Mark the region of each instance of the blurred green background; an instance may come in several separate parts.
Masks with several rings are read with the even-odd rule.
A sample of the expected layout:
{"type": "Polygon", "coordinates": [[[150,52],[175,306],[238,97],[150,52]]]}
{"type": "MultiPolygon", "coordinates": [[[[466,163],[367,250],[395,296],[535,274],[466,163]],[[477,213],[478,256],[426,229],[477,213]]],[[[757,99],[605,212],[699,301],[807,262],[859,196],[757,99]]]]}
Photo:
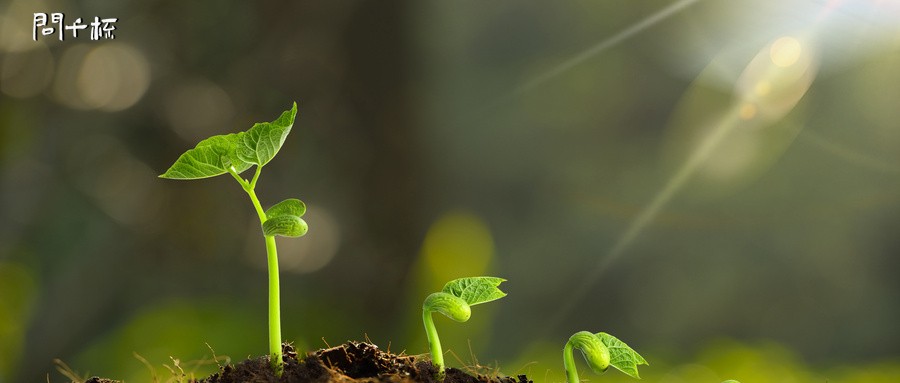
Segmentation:
{"type": "MultiPolygon", "coordinates": [[[[271,120],[297,100],[301,112],[283,149],[262,175],[258,191],[264,205],[295,196],[309,204],[307,237],[280,240],[284,336],[305,351],[367,337],[383,348],[415,354],[427,353],[420,317],[422,299],[451,278],[485,274],[504,277],[508,298],[476,308],[470,324],[436,319],[450,366],[478,365],[507,374],[527,373],[537,382],[564,382],[560,353],[567,336],[579,330],[611,332],[641,352],[652,364],[640,372],[650,382],[900,382],[900,5],[897,1],[737,0],[527,2],[509,1],[352,1],[330,2],[2,0],[0,10],[0,382],[65,381],[52,364],[57,357],[77,371],[135,382],[152,381],[151,368],[164,379],[175,362],[200,377],[214,370],[213,353],[237,361],[267,352],[265,251],[254,212],[242,190],[228,176],[186,183],[156,178],[184,151],[206,136],[248,129],[253,122],[271,120]],[[74,18],[117,17],[115,40],[31,38],[34,12],[65,12],[69,24],[74,18]]],[[[626,382],[624,374],[594,376],[584,369],[583,379],[626,382]]]]}

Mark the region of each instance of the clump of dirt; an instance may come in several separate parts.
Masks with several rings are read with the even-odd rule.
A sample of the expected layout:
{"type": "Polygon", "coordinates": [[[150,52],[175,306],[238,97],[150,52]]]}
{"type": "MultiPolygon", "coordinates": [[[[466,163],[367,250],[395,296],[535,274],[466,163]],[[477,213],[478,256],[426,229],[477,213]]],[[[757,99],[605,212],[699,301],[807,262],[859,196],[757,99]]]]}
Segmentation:
{"type": "MultiPolygon", "coordinates": [[[[236,365],[223,366],[219,372],[201,380],[193,380],[192,383],[392,383],[533,383],[524,375],[519,375],[515,378],[509,377],[489,376],[478,374],[473,375],[455,368],[446,369],[443,381],[437,379],[437,368],[428,360],[417,360],[414,356],[392,354],[381,350],[374,344],[355,342],[349,342],[339,346],[313,352],[300,359],[291,345],[284,344],[284,371],[281,377],[276,377],[270,365],[268,357],[261,357],[246,360],[236,365]]],[[[85,383],[109,383],[115,381],[93,378],[85,383]]]]}

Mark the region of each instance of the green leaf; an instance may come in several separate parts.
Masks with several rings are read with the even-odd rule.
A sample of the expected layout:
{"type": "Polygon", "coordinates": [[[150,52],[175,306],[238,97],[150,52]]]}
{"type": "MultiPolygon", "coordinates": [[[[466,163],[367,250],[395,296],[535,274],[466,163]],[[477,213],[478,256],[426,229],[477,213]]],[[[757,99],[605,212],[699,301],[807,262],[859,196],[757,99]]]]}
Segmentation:
{"type": "Polygon", "coordinates": [[[262,225],[263,232],[267,236],[277,235],[287,237],[300,237],[307,233],[308,229],[307,223],[298,216],[290,215],[280,215],[266,220],[262,225]]]}
{"type": "Polygon", "coordinates": [[[501,278],[481,276],[483,277],[476,277],[462,278],[450,281],[443,287],[442,292],[447,293],[460,298],[470,305],[474,305],[491,301],[501,298],[507,295],[497,287],[506,280],[501,278]]]}
{"type": "Polygon", "coordinates": [[[302,217],[305,213],[306,209],[306,205],[298,199],[287,199],[282,201],[271,207],[265,212],[267,219],[271,219],[278,216],[291,215],[298,217],[302,217]]]}
{"type": "Polygon", "coordinates": [[[639,365],[649,365],[649,363],[640,355],[626,344],[610,334],[602,332],[596,334],[607,347],[610,355],[610,365],[624,373],[632,377],[639,379],[638,368],[639,365]]]}
{"type": "Polygon", "coordinates": [[[241,173],[253,165],[241,160],[235,154],[235,149],[243,133],[213,136],[198,143],[195,148],[189,150],[182,154],[168,170],[159,177],[163,178],[191,180],[212,177],[227,173],[229,168],[233,166],[236,172],[241,173]]]}
{"type": "Polygon", "coordinates": [[[293,125],[297,112],[297,106],[295,102],[290,110],[285,111],[276,120],[269,122],[257,123],[242,135],[236,149],[237,157],[246,162],[262,166],[268,163],[277,153],[283,144],[293,125]]]}

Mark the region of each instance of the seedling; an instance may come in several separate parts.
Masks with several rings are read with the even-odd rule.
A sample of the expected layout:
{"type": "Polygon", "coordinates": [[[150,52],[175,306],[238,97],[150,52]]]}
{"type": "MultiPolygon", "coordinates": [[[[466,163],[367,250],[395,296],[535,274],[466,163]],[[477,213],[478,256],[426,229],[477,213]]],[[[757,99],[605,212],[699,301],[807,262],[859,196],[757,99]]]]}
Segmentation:
{"type": "Polygon", "coordinates": [[[611,335],[602,332],[595,334],[585,331],[580,331],[570,337],[564,348],[563,354],[568,383],[580,383],[576,369],[573,354],[575,348],[580,349],[587,363],[596,374],[601,374],[607,370],[610,365],[633,378],[640,379],[638,372],[638,365],[649,365],[645,359],[623,342],[611,335]]]}
{"type": "Polygon", "coordinates": [[[433,362],[441,374],[445,368],[442,349],[438,335],[434,325],[432,313],[439,312],[458,322],[466,322],[471,316],[471,306],[478,304],[492,301],[507,296],[498,287],[505,279],[494,277],[482,277],[458,278],[445,284],[441,292],[433,293],[426,298],[423,304],[423,320],[433,362]]]}
{"type": "Polygon", "coordinates": [[[182,154],[170,168],[160,178],[187,180],[207,178],[229,173],[241,186],[248,195],[259,218],[266,246],[268,261],[269,291],[269,346],[272,365],[279,377],[283,369],[281,342],[279,274],[275,236],[298,237],[306,234],[308,228],[306,222],[301,218],[306,210],[305,204],[297,199],[287,199],[272,206],[267,210],[263,209],[256,195],[255,190],[262,169],[279,151],[291,129],[297,113],[297,106],[295,102],[291,109],[284,112],[275,120],[271,122],[256,123],[247,131],[223,135],[216,135],[201,141],[195,147],[182,154]],[[255,173],[250,181],[238,175],[256,165],[255,173]]]}

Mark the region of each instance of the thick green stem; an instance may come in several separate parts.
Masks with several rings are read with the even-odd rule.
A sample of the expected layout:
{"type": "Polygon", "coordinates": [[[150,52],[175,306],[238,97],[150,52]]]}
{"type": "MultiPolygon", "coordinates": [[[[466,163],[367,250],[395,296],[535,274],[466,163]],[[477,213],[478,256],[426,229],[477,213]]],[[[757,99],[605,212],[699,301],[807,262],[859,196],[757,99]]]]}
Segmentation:
{"type": "Polygon", "coordinates": [[[564,366],[566,371],[567,381],[569,383],[580,383],[579,379],[575,365],[574,358],[574,348],[571,342],[567,342],[564,348],[563,354],[564,360],[564,366]]]}
{"type": "Polygon", "coordinates": [[[440,342],[433,320],[432,314],[431,310],[423,309],[423,320],[429,345],[433,363],[438,368],[439,374],[443,374],[444,368],[444,364],[442,348],[440,342]]]}
{"type": "Polygon", "coordinates": [[[281,344],[280,295],[279,274],[276,245],[274,236],[265,236],[268,261],[269,289],[269,340],[270,354],[273,358],[273,364],[278,375],[280,376],[283,368],[283,361],[281,344]]]}
{"type": "MultiPolygon", "coordinates": [[[[281,345],[280,294],[279,274],[276,243],[274,236],[266,235],[265,239],[267,254],[269,285],[269,314],[269,353],[272,358],[272,364],[278,376],[282,375],[283,367],[283,357],[281,345]]],[[[239,177],[233,169],[229,172],[242,186],[247,193],[258,215],[261,224],[265,222],[267,218],[265,212],[260,203],[255,193],[255,186],[260,174],[261,167],[257,167],[253,180],[249,182],[239,177]]]]}

